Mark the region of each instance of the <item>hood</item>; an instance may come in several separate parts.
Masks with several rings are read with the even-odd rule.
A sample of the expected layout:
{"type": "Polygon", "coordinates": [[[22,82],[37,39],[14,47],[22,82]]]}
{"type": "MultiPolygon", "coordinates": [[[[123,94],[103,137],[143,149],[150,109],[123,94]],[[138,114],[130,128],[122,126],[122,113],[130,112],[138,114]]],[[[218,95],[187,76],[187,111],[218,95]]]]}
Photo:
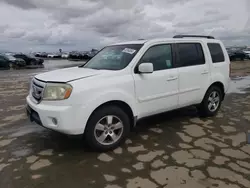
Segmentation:
{"type": "Polygon", "coordinates": [[[86,78],[95,76],[103,74],[111,71],[105,70],[97,70],[84,68],[74,67],[73,68],[69,68],[61,69],[44,73],[36,75],[35,78],[36,78],[43,81],[50,82],[68,82],[86,78]]]}

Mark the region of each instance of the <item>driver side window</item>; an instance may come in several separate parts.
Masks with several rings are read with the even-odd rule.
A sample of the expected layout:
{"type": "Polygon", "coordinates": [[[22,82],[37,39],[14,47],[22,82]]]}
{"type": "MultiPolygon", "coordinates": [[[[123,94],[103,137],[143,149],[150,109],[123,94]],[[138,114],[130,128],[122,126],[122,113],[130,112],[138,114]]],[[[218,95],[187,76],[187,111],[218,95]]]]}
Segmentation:
{"type": "Polygon", "coordinates": [[[141,57],[140,63],[144,63],[149,62],[153,64],[154,70],[155,71],[163,70],[172,68],[173,67],[172,60],[172,51],[171,44],[161,44],[163,45],[158,45],[150,47],[145,53],[142,58],[141,57]]]}

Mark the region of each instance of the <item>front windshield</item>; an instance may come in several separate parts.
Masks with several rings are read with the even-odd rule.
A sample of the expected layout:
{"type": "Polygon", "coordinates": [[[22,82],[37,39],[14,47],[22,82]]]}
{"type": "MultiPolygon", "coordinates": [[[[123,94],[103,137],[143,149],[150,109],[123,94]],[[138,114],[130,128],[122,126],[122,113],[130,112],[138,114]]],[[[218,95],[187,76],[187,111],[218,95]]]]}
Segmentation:
{"type": "Polygon", "coordinates": [[[143,44],[127,44],[125,45],[120,45],[110,46],[106,47],[98,53],[90,60],[89,60],[87,64],[82,67],[87,68],[102,70],[102,69],[109,70],[120,70],[126,67],[137,53],[139,51],[143,44]]]}

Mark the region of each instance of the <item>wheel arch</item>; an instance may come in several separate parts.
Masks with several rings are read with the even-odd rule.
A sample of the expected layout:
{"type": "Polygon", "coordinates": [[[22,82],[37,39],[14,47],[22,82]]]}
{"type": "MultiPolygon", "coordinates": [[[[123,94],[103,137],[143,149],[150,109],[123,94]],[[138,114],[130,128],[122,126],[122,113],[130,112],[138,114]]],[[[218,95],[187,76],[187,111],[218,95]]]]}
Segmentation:
{"type": "Polygon", "coordinates": [[[108,101],[102,104],[95,108],[89,117],[87,123],[88,125],[88,122],[93,113],[97,110],[106,106],[116,106],[120,108],[128,115],[130,122],[130,128],[133,128],[135,126],[137,118],[134,115],[132,108],[131,109],[130,105],[123,101],[119,100],[110,100],[112,101],[108,101]]]}
{"type": "Polygon", "coordinates": [[[221,89],[222,93],[222,100],[224,100],[225,94],[225,88],[223,83],[219,81],[215,81],[217,82],[212,83],[208,89],[207,88],[206,94],[207,92],[211,87],[215,86],[221,89]]]}

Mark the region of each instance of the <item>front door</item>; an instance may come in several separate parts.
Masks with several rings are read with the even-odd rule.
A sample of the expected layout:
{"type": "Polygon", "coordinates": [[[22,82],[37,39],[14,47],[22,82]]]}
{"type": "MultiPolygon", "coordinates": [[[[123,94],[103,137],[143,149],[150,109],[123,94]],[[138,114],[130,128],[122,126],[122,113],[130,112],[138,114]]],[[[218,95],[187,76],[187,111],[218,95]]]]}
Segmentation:
{"type": "Polygon", "coordinates": [[[136,98],[137,98],[139,118],[155,114],[166,111],[171,110],[176,108],[178,103],[178,74],[177,69],[173,68],[172,44],[162,44],[160,45],[152,46],[147,50],[141,59],[138,64],[148,62],[152,63],[154,67],[154,72],[145,74],[135,73],[134,75],[136,98]]]}

